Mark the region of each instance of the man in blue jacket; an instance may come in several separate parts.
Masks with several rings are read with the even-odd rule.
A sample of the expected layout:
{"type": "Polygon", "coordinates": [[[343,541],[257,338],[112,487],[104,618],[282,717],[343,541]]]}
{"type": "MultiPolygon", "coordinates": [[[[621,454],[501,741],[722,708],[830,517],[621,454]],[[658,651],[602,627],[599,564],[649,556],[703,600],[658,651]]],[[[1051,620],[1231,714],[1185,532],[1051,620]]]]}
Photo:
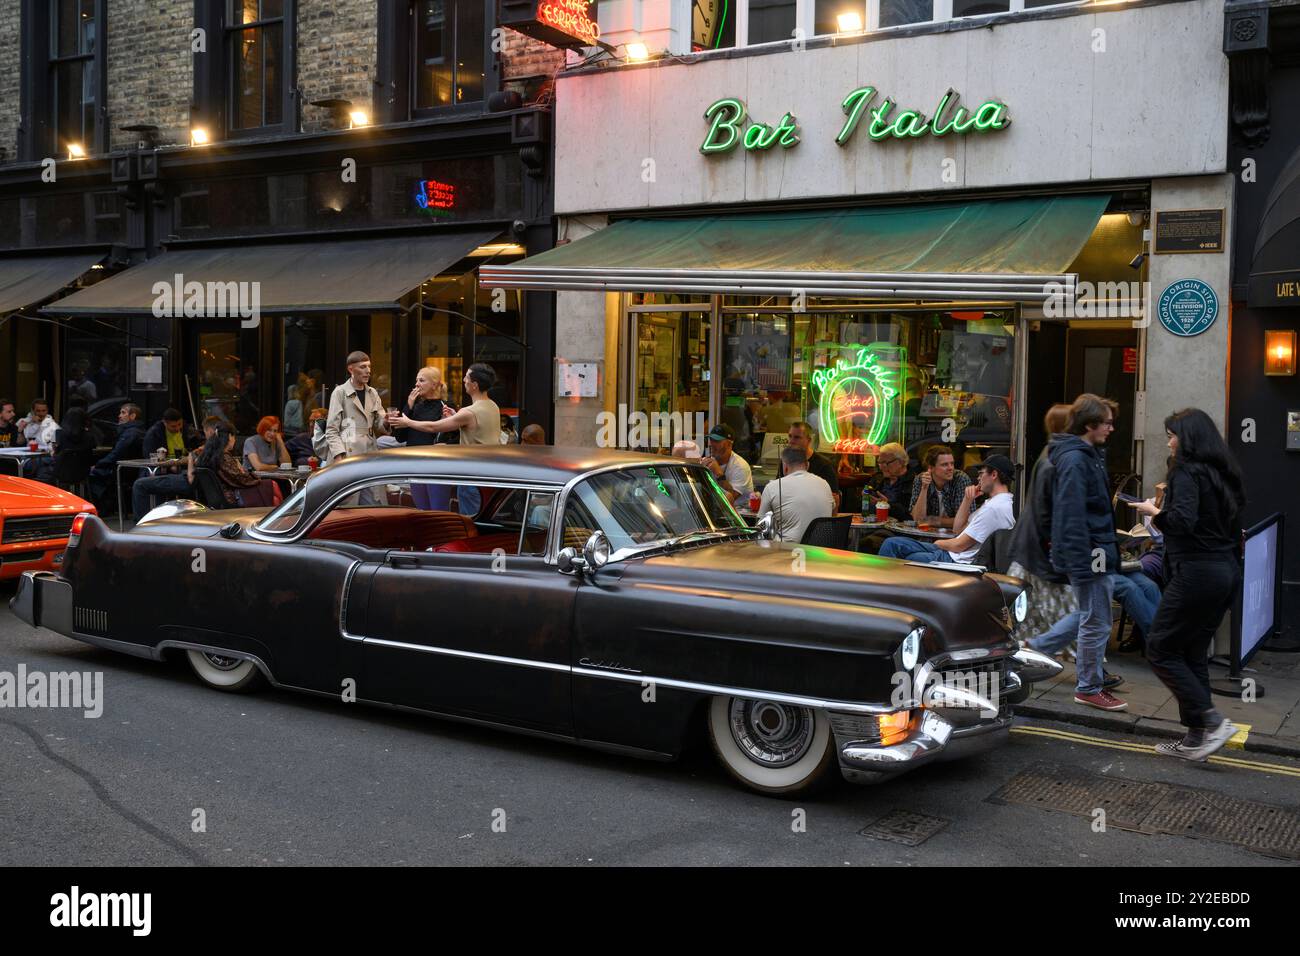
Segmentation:
{"type": "Polygon", "coordinates": [[[146,428],[141,418],[142,412],[138,405],[126,402],[119,410],[116,442],[111,450],[90,469],[88,484],[93,499],[99,500],[112,485],[118,461],[141,458],[142,452],[142,442],[146,428]]]}
{"type": "Polygon", "coordinates": [[[1076,597],[1082,617],[1078,626],[1075,701],[1107,711],[1124,711],[1128,705],[1104,688],[1103,656],[1111,631],[1112,574],[1120,567],[1108,479],[1102,447],[1113,430],[1117,403],[1085,392],[1072,404],[1065,432],[1051,436],[1047,455],[1054,469],[1050,535],[1050,557],[1053,570],[1067,577],[1076,597]]]}

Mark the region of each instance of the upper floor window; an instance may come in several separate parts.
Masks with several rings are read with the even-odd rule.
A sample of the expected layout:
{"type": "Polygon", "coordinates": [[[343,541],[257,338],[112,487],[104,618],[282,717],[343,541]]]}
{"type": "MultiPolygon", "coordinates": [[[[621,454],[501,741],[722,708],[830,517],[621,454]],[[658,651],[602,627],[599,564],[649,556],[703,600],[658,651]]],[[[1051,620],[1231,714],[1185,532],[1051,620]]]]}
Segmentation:
{"type": "Polygon", "coordinates": [[[227,30],[230,50],[230,93],[229,124],[230,130],[248,130],[283,125],[289,84],[286,50],[286,35],[293,32],[286,22],[292,23],[292,0],[234,0],[227,30]]]}
{"type": "Polygon", "coordinates": [[[382,122],[405,121],[459,108],[482,108],[483,101],[498,88],[498,62],[490,47],[489,10],[496,10],[492,0],[391,0],[380,5],[377,73],[380,87],[386,92],[377,97],[376,108],[382,122]]]}

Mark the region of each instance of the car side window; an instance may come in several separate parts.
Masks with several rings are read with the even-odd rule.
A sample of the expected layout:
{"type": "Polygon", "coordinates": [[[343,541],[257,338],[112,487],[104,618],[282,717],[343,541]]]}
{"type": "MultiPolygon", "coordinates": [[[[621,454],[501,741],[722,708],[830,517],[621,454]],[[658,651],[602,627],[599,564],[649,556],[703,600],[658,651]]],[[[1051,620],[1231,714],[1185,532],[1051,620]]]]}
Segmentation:
{"type": "Polygon", "coordinates": [[[575,495],[570,495],[564,515],[560,548],[573,547],[581,551],[588,539],[599,527],[588,510],[575,495]]]}
{"type": "Polygon", "coordinates": [[[457,486],[430,482],[380,482],[367,486],[335,503],[306,535],[308,539],[348,542],[377,550],[427,551],[437,550],[475,536],[476,532],[472,518],[455,511],[452,501],[457,486]]]}

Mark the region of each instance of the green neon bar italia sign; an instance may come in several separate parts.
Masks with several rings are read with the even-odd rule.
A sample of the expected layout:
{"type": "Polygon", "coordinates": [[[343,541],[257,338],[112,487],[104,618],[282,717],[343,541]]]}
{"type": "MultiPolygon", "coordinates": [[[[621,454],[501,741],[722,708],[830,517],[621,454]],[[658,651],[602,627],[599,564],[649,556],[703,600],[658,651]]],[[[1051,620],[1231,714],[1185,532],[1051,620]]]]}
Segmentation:
{"type": "MultiPolygon", "coordinates": [[[[865,126],[867,136],[874,141],[889,139],[913,139],[926,136],[943,137],[952,134],[986,133],[1004,130],[1010,123],[1007,104],[987,99],[972,111],[958,104],[961,95],[950,88],[941,98],[931,116],[910,108],[896,111],[898,103],[886,97],[873,107],[877,92],[873,86],[863,86],[851,91],[840,104],[846,118],[834,142],[841,146],[847,144],[861,126],[865,126]]],[[[745,105],[737,98],[729,97],[714,101],[703,114],[711,126],[699,150],[706,155],[728,152],[742,144],[747,151],[769,150],[776,146],[788,149],[800,143],[800,129],[793,115],[787,112],[775,126],[749,120],[745,105]]]]}
{"type": "MultiPolygon", "coordinates": [[[[820,433],[835,452],[855,454],[872,454],[887,440],[894,422],[898,391],[895,383],[896,369],[881,364],[882,357],[876,354],[885,350],[863,347],[849,360],[839,359],[829,368],[818,369],[812,376],[813,388],[818,397],[820,433]],[[857,420],[865,420],[866,438],[845,434],[857,420]]],[[[890,357],[900,368],[903,360],[903,349],[888,349],[896,355],[890,357]]]]}

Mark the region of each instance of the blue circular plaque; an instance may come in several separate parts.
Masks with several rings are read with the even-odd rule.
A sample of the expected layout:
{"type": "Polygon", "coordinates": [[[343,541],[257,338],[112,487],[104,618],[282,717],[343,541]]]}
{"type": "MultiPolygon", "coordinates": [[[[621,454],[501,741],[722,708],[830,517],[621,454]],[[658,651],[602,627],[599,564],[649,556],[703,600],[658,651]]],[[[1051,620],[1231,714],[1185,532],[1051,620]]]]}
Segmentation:
{"type": "Polygon", "coordinates": [[[1217,297],[1210,285],[1198,279],[1180,279],[1165,288],[1158,302],[1158,313],[1160,322],[1169,332],[1182,337],[1191,337],[1203,333],[1215,322],[1219,309],[1217,297]]]}

